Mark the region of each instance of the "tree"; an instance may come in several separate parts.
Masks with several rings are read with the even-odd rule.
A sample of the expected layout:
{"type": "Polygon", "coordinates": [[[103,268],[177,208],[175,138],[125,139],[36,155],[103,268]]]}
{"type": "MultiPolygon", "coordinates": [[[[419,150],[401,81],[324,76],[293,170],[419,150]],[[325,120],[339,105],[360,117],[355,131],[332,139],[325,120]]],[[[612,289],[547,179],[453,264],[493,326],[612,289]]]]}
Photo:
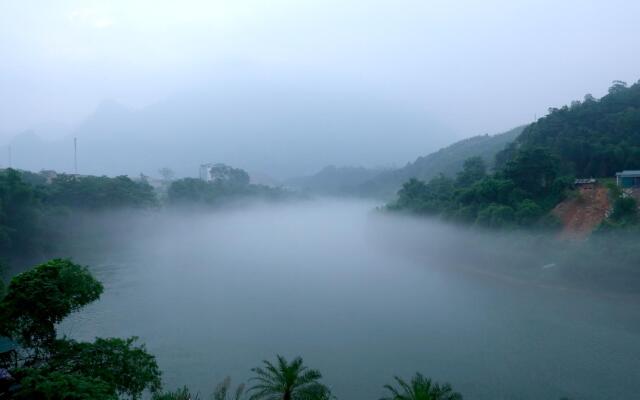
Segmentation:
{"type": "Polygon", "coordinates": [[[398,210],[405,210],[418,213],[431,214],[436,214],[443,211],[450,206],[454,195],[454,182],[443,175],[441,175],[426,183],[413,178],[406,182],[398,192],[398,201],[388,208],[398,210]]]}
{"type": "Polygon", "coordinates": [[[250,176],[246,171],[223,164],[217,164],[211,167],[210,167],[208,171],[210,179],[214,182],[230,186],[234,186],[241,187],[249,185],[250,181],[250,176]]]}
{"type": "Polygon", "coordinates": [[[537,196],[543,194],[552,184],[555,179],[558,175],[558,170],[559,160],[547,150],[542,148],[537,148],[519,151],[513,160],[509,161],[505,167],[504,172],[505,177],[512,180],[518,188],[533,196],[537,196]]]}
{"type": "Polygon", "coordinates": [[[10,337],[26,349],[32,349],[34,358],[38,358],[44,352],[49,351],[55,340],[56,336],[55,325],[63,320],[68,315],[86,305],[98,299],[103,290],[102,284],[93,278],[86,267],[75,264],[69,260],[55,259],[15,276],[11,281],[8,287],[7,293],[0,303],[0,334],[10,337]]]}
{"type": "Polygon", "coordinates": [[[504,228],[513,225],[515,217],[513,208],[504,205],[496,204],[491,204],[479,212],[476,222],[478,225],[490,228],[504,228]]]}
{"type": "Polygon", "coordinates": [[[128,396],[134,399],[138,399],[146,388],[155,393],[161,389],[161,374],[153,355],[148,353],[144,345],[134,347],[137,337],[132,337],[127,339],[113,338],[97,338],[93,343],[79,342],[67,339],[57,340],[52,356],[48,361],[47,368],[54,370],[72,374],[77,373],[109,383],[118,394],[128,396]]]}
{"type": "Polygon", "coordinates": [[[446,383],[442,385],[434,382],[430,379],[424,377],[421,373],[416,373],[409,383],[398,377],[394,377],[399,387],[397,388],[388,384],[383,387],[392,394],[388,397],[384,397],[380,400],[462,400],[462,394],[453,391],[452,387],[446,383]]]}
{"type": "Polygon", "coordinates": [[[171,181],[175,175],[173,170],[167,167],[163,167],[158,171],[164,181],[171,181]]]}
{"type": "Polygon", "coordinates": [[[465,187],[469,186],[478,181],[486,177],[486,165],[482,157],[477,156],[468,159],[464,162],[463,166],[463,170],[457,174],[456,183],[460,186],[465,187]]]}
{"type": "Polygon", "coordinates": [[[318,381],[323,377],[318,370],[310,369],[303,365],[303,360],[299,357],[294,358],[290,363],[283,357],[278,354],[276,366],[267,360],[263,361],[265,367],[257,367],[252,369],[255,375],[251,380],[256,382],[250,389],[251,393],[250,400],[308,400],[325,399],[330,397],[329,389],[318,381]]]}
{"type": "Polygon", "coordinates": [[[113,391],[109,384],[99,379],[88,377],[75,373],[64,373],[56,371],[51,372],[38,369],[30,369],[21,371],[20,382],[20,388],[13,398],[20,400],[118,400],[117,396],[113,391]]]}
{"type": "Polygon", "coordinates": [[[157,393],[151,398],[154,400],[199,400],[199,394],[192,395],[190,391],[186,385],[182,388],[171,392],[157,393]]]}
{"type": "Polygon", "coordinates": [[[104,339],[98,338],[92,343],[79,342],[65,338],[57,340],[55,325],[63,320],[69,314],[98,299],[103,290],[102,284],[93,278],[86,267],[75,264],[68,260],[55,259],[15,276],[11,281],[6,294],[0,302],[0,335],[7,336],[20,344],[25,355],[16,370],[12,371],[21,387],[17,398],[51,400],[83,399],[115,400],[121,395],[138,400],[145,389],[156,392],[161,388],[160,372],[154,357],[147,352],[144,345],[134,346],[135,338],[124,339],[114,338],[104,339]]]}
{"type": "Polygon", "coordinates": [[[623,92],[626,88],[627,90],[627,83],[623,81],[619,80],[615,80],[612,82],[612,86],[608,89],[608,93],[611,94],[615,94],[621,92],[623,92]]]}
{"type": "Polygon", "coordinates": [[[229,396],[229,392],[231,385],[231,377],[226,377],[221,383],[217,385],[212,396],[212,400],[241,400],[245,391],[245,387],[244,383],[238,385],[236,389],[233,394],[233,398],[229,396]]]}
{"type": "Polygon", "coordinates": [[[633,197],[626,197],[620,196],[615,199],[613,207],[613,211],[610,217],[612,221],[618,222],[635,223],[638,219],[638,205],[636,201],[633,197]]]}
{"type": "Polygon", "coordinates": [[[44,195],[41,189],[31,185],[24,181],[23,174],[18,171],[9,168],[0,173],[0,250],[3,254],[32,252],[40,247],[44,243],[41,217],[42,202],[44,195]]]}
{"type": "Polygon", "coordinates": [[[537,221],[543,214],[542,208],[533,201],[529,199],[526,199],[516,205],[515,216],[516,219],[520,225],[527,226],[531,225],[537,221]]]}
{"type": "Polygon", "coordinates": [[[105,176],[92,176],[80,177],[62,174],[57,176],[47,188],[47,204],[75,209],[89,209],[93,210],[106,209],[112,209],[125,207],[144,208],[156,206],[158,202],[154,189],[146,182],[142,181],[136,182],[126,176],[118,176],[113,178],[105,176]]]}

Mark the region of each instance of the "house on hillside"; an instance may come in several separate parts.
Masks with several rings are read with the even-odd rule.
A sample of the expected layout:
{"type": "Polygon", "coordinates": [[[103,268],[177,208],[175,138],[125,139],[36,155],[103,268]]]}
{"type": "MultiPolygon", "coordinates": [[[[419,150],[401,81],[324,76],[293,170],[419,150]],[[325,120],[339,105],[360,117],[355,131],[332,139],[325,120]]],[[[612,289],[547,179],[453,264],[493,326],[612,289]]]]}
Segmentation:
{"type": "Polygon", "coordinates": [[[620,172],[616,173],[616,182],[618,186],[624,189],[631,188],[640,188],[640,170],[627,170],[620,172]]]}
{"type": "Polygon", "coordinates": [[[592,178],[582,178],[578,179],[574,179],[574,187],[581,189],[591,189],[595,188],[597,182],[596,179],[592,178]]]}

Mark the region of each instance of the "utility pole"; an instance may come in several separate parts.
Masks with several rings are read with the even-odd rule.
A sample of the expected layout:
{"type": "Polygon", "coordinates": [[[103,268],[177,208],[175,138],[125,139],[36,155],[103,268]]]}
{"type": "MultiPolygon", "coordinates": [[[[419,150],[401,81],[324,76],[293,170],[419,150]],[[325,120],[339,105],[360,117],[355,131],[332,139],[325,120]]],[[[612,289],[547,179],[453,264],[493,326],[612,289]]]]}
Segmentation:
{"type": "Polygon", "coordinates": [[[77,137],[74,137],[74,174],[76,175],[78,174],[77,161],[77,137]]]}
{"type": "Polygon", "coordinates": [[[12,168],[12,150],[10,144],[8,147],[8,164],[9,168],[12,168]]]}

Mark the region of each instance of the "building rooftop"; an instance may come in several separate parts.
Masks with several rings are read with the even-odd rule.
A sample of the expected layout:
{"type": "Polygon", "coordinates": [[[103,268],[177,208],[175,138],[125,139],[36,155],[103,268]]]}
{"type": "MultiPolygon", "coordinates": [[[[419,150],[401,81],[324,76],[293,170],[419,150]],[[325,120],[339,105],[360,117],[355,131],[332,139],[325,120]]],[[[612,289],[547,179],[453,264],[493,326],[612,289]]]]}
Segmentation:
{"type": "Polygon", "coordinates": [[[631,176],[635,177],[636,176],[640,177],[640,170],[624,170],[624,171],[616,173],[616,176],[627,177],[631,177],[631,176]]]}
{"type": "Polygon", "coordinates": [[[592,178],[579,178],[581,179],[576,179],[574,180],[574,184],[578,185],[585,184],[594,184],[596,183],[596,179],[592,178]]]}

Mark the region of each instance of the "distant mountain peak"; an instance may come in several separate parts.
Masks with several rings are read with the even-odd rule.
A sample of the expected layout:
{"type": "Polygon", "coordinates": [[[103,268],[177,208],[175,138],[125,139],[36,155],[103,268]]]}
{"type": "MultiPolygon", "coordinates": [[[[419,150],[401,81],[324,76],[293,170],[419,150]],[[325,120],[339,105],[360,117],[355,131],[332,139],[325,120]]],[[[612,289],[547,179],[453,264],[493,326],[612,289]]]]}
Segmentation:
{"type": "Polygon", "coordinates": [[[105,115],[105,114],[110,116],[117,115],[130,112],[130,109],[121,103],[113,99],[103,99],[98,105],[95,110],[94,115],[105,115]]]}

